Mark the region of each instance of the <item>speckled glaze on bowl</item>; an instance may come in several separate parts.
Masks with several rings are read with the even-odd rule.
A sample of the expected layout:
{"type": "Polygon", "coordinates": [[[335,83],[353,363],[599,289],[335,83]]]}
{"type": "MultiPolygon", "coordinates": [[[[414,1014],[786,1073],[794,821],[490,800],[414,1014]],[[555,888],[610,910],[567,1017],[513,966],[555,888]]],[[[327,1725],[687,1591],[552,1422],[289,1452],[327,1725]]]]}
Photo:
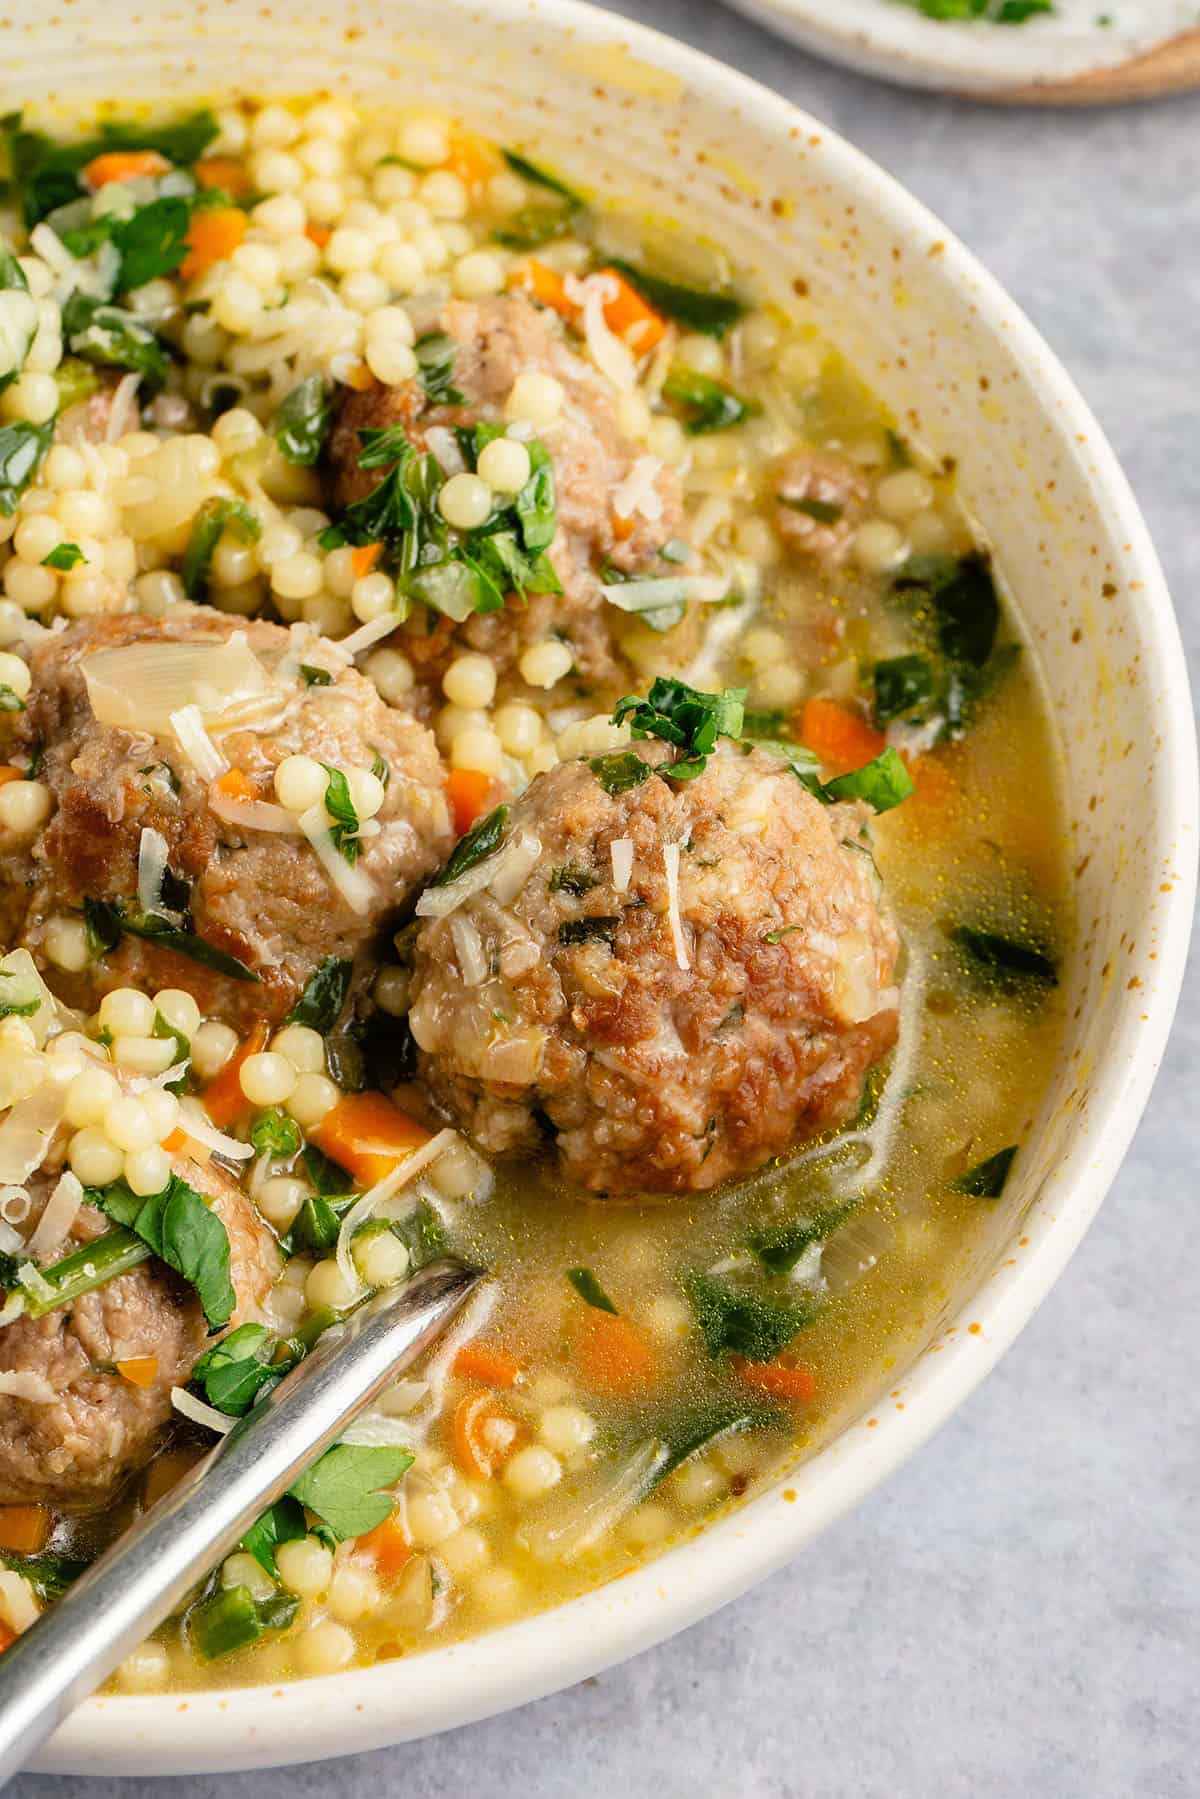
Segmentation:
{"type": "Polygon", "coordinates": [[[486,10],[453,0],[273,6],[242,0],[167,0],[142,12],[87,1],[7,27],[3,108],[134,96],[150,104],[229,91],[300,92],[330,86],[369,100],[445,104],[590,186],[639,207],[665,236],[687,228],[723,245],[763,291],[818,320],[918,439],[959,462],[962,492],[991,537],[1035,661],[1052,693],[1069,778],[1080,939],[1066,977],[1074,1011],[1066,1046],[1016,1174],[969,1268],[887,1383],[829,1444],[740,1509],[638,1572],[552,1611],[472,1640],[373,1668],[290,1685],[209,1694],[89,1700],[60,1731],[37,1765],[77,1773],[180,1773],[271,1765],[378,1747],[474,1720],[584,1678],[694,1622],[784,1562],[917,1448],[987,1373],[1056,1279],[1101,1202],[1140,1116],[1162,1053],[1180,983],[1193,906],[1197,800],[1194,734],[1182,650],[1159,568],[1131,494],[1095,422],[1057,361],[1004,293],[930,215],[875,166],[802,112],[714,62],[626,21],[562,0],[489,0],[486,10]]]}

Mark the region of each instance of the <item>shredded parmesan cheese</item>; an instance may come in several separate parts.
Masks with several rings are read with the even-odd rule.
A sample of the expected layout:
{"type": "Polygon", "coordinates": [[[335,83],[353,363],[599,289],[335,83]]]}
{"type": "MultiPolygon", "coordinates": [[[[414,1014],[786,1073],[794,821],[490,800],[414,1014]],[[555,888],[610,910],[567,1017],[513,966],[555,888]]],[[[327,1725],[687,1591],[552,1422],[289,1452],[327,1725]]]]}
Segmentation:
{"type": "Polygon", "coordinates": [[[688,971],[690,965],[679,907],[679,881],[680,847],[679,843],[670,843],[663,846],[663,857],[668,893],[668,920],[671,933],[677,967],[682,971],[688,971]]]}
{"type": "Polygon", "coordinates": [[[162,907],[162,890],[169,854],[167,843],[161,832],[144,826],[140,834],[138,861],[138,897],[141,910],[146,913],[158,913],[162,907]]]}
{"type": "Polygon", "coordinates": [[[199,707],[195,704],[190,704],[170,714],[170,723],[179,746],[192,764],[200,778],[207,782],[214,781],[228,770],[229,764],[208,736],[199,707]]]}
{"type": "Polygon", "coordinates": [[[635,460],[626,478],[613,490],[611,498],[612,508],[617,517],[628,520],[638,514],[650,522],[657,522],[663,515],[663,500],[655,484],[663,466],[662,461],[655,456],[643,455],[635,460]]]}
{"type": "Polygon", "coordinates": [[[378,618],[362,625],[358,629],[339,641],[337,648],[352,658],[390,634],[403,622],[403,615],[398,611],[384,613],[378,618]]]}
{"type": "Polygon", "coordinates": [[[255,1153],[251,1145],[224,1133],[202,1116],[198,1107],[189,1110],[185,1116],[181,1114],[180,1127],[188,1136],[214,1152],[234,1161],[248,1160],[255,1153]]]}
{"type": "Polygon", "coordinates": [[[627,892],[632,877],[634,854],[634,845],[631,837],[612,840],[610,847],[614,890],[620,893],[627,892]]]}
{"type": "Polygon", "coordinates": [[[105,431],[105,443],[114,444],[130,431],[137,428],[135,397],[141,378],[139,374],[131,372],[122,377],[114,390],[108,422],[105,431]]]}
{"type": "Polygon", "coordinates": [[[470,986],[478,986],[487,978],[488,963],[479,931],[469,920],[460,916],[453,916],[448,923],[464,983],[470,986]]]}
{"type": "Polygon", "coordinates": [[[568,275],[564,284],[565,296],[582,310],[585,342],[593,363],[615,386],[628,390],[635,387],[637,376],[635,359],[630,350],[609,328],[604,311],[605,305],[618,298],[620,290],[611,275],[595,274],[583,279],[568,275]]]}
{"type": "Polygon", "coordinates": [[[333,843],[323,802],[318,802],[300,815],[298,821],[301,831],[314,851],[331,883],[354,912],[362,917],[369,911],[375,890],[372,882],[362,871],[345,861],[333,843]]]}
{"type": "Polygon", "coordinates": [[[43,1259],[51,1257],[69,1234],[83,1201],[83,1188],[77,1176],[66,1170],[61,1176],[47,1202],[40,1219],[28,1242],[28,1251],[32,1256],[43,1259]]]}
{"type": "Polygon", "coordinates": [[[30,1371],[15,1372],[0,1372],[0,1394],[4,1394],[36,1404],[54,1404],[60,1395],[44,1376],[30,1371]]]}
{"type": "Polygon", "coordinates": [[[287,835],[301,835],[300,828],[294,815],[282,807],[268,801],[238,799],[224,794],[217,783],[210,787],[208,801],[210,810],[224,821],[243,828],[287,835]]]}
{"type": "Polygon", "coordinates": [[[206,1404],[182,1387],[174,1386],[171,1390],[171,1402],[174,1408],[190,1421],[208,1428],[221,1435],[227,1434],[238,1420],[206,1404]]]}
{"type": "Polygon", "coordinates": [[[449,427],[436,425],[428,428],[425,433],[426,443],[447,477],[465,471],[467,466],[454,432],[449,427]]]}

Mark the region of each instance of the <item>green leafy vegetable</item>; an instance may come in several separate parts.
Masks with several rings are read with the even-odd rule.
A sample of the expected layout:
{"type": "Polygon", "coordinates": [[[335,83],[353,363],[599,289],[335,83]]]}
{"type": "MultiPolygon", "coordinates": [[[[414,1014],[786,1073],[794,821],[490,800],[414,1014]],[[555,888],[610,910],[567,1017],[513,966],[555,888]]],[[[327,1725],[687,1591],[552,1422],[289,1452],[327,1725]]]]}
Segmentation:
{"type": "Polygon", "coordinates": [[[356,1191],[354,1180],[348,1171],[310,1143],[304,1150],[303,1159],[306,1171],[318,1195],[328,1198],[341,1198],[352,1194],[356,1191]]]}
{"type": "Polygon", "coordinates": [[[390,1222],[389,1228],[407,1247],[410,1259],[409,1268],[413,1274],[446,1252],[447,1236],[441,1217],[428,1201],[422,1201],[401,1218],[390,1222]]]}
{"type": "Polygon", "coordinates": [[[661,1423],[656,1433],[663,1442],[665,1453],[654,1469],[647,1491],[652,1491],[683,1464],[694,1456],[731,1436],[782,1425],[786,1422],[775,1409],[724,1399],[690,1411],[661,1423]]]}
{"type": "Polygon", "coordinates": [[[613,795],[625,792],[640,785],[650,777],[655,770],[633,751],[623,751],[589,759],[589,766],[606,792],[613,795]]]}
{"type": "Polygon", "coordinates": [[[672,677],[657,677],[644,701],[634,694],[623,697],[614,709],[613,722],[620,725],[628,717],[634,738],[658,737],[681,752],[676,761],[660,771],[676,781],[694,778],[703,771],[720,735],[737,740],[743,726],[745,689],[727,689],[719,694],[703,693],[672,677]]]}
{"type": "Polygon", "coordinates": [[[122,258],[116,289],[121,292],[138,288],[151,279],[171,274],[184,260],[188,252],[187,236],[191,220],[192,204],[180,195],[157,199],[134,212],[130,218],[114,223],[111,234],[112,242],[122,258]]]}
{"type": "Polygon", "coordinates": [[[721,338],[744,316],[747,307],[734,295],[726,292],[698,289],[658,276],[618,258],[609,258],[604,265],[617,269],[648,302],[661,313],[683,325],[689,330],[721,338]]]}
{"type": "Polygon", "coordinates": [[[1017,1144],[1004,1148],[972,1167],[952,1183],[954,1190],[974,1197],[991,1199],[999,1197],[1003,1191],[1013,1162],[1018,1150],[1017,1144]]]}
{"type": "Polygon", "coordinates": [[[295,1362],[286,1360],[276,1365],[272,1360],[279,1341],[260,1324],[245,1323],[204,1353],[192,1368],[191,1380],[202,1387],[208,1403],[218,1410],[232,1416],[240,1416],[247,1412],[265,1392],[274,1387],[295,1362]]]}
{"type": "Polygon", "coordinates": [[[185,1619],[189,1642],[197,1654],[205,1660],[213,1660],[247,1646],[266,1633],[285,1630],[294,1622],[300,1606],[299,1597],[283,1589],[263,1600],[257,1600],[244,1584],[222,1589],[219,1585],[187,1611],[185,1619]]]}
{"type": "Polygon", "coordinates": [[[1020,942],[997,933],[961,924],[950,932],[952,939],[962,947],[985,974],[1005,980],[1035,980],[1051,986],[1057,985],[1058,978],[1056,961],[1037,945],[1020,942]]]}
{"type": "Polygon", "coordinates": [[[661,391],[666,399],[684,408],[687,415],[686,429],[690,435],[709,434],[739,425],[759,410],[757,403],[742,397],[729,387],[695,370],[676,363],[671,365],[661,391]]]}
{"type": "Polygon", "coordinates": [[[275,1556],[276,1550],[285,1542],[301,1540],[309,1533],[303,1508],[295,1498],[286,1494],[259,1517],[242,1538],[242,1545],[274,1580],[280,1578],[275,1556]]]}
{"type": "Polygon", "coordinates": [[[245,541],[255,541],[261,534],[261,523],[243,500],[225,497],[212,497],[203,503],[196,515],[188,545],[181,564],[180,575],[185,591],[191,600],[202,601],[207,594],[213,556],[224,531],[230,527],[245,541]]]}
{"type": "Polygon", "coordinates": [[[287,1022],[301,1024],[326,1035],[332,1030],[342,1012],[348,996],[354,966],[350,959],[331,955],[323,960],[308,978],[300,997],[288,1016],[287,1022]]]}
{"type": "Polygon", "coordinates": [[[330,836],[335,848],[350,865],[355,864],[362,847],[362,842],[358,835],[360,821],[351,795],[347,778],[342,770],[332,765],[322,764],[328,778],[324,802],[325,808],[333,822],[330,828],[330,836]]]}
{"type": "Polygon", "coordinates": [[[845,509],[842,504],[813,497],[791,498],[781,492],[777,497],[784,506],[808,517],[821,524],[830,525],[836,523],[842,518],[845,509]]]}
{"type": "Polygon", "coordinates": [[[333,674],[327,669],[312,665],[301,663],[298,668],[304,686],[309,688],[330,686],[333,681],[333,674]]]}
{"type": "Polygon", "coordinates": [[[812,1323],[820,1308],[820,1300],[807,1296],[788,1302],[737,1288],[714,1276],[694,1270],[683,1276],[682,1284],[711,1358],[730,1352],[752,1362],[769,1362],[802,1330],[812,1323]]]}
{"type": "Polygon", "coordinates": [[[18,259],[4,244],[0,242],[0,290],[28,292],[28,281],[18,259]]]}
{"type": "Polygon", "coordinates": [[[889,747],[871,762],[859,769],[838,777],[825,784],[825,794],[833,801],[861,799],[871,805],[877,814],[886,812],[904,801],[914,791],[914,785],[902,760],[896,750],[889,747]]]}
{"type": "Polygon", "coordinates": [[[592,1270],[585,1267],[575,1267],[567,1270],[566,1279],[589,1307],[617,1316],[617,1309],[592,1270]]]}
{"type": "Polygon", "coordinates": [[[498,851],[504,840],[511,808],[503,803],[478,822],[459,840],[442,870],[430,883],[433,888],[447,885],[498,851]]]}
{"type": "Polygon", "coordinates": [[[251,1145],[259,1155],[286,1156],[295,1154],[300,1149],[301,1135],[299,1127],[294,1120],[277,1108],[273,1108],[259,1115],[249,1133],[251,1145]]]}
{"type": "Polygon", "coordinates": [[[25,225],[30,229],[58,207],[78,199],[84,191],[81,171],[97,156],[107,152],[144,149],[155,150],[169,162],[186,169],[196,162],[219,133],[218,121],[207,108],[176,121],[152,126],[140,122],[108,121],[101,125],[97,136],[61,144],[40,132],[23,128],[19,113],[4,122],[12,186],[21,202],[25,225]]]}
{"type": "Polygon", "coordinates": [[[51,1294],[39,1298],[31,1294],[26,1296],[25,1316],[36,1319],[61,1306],[72,1304],[78,1298],[144,1262],[152,1253],[151,1247],[128,1229],[117,1228],[95,1240],[46,1269],[40,1270],[41,1276],[51,1289],[51,1294]]]}
{"type": "MultiPolygon", "coordinates": [[[[191,1054],[191,1044],[186,1035],[171,1025],[161,1012],[156,1009],[152,1036],[161,1040],[174,1040],[175,1052],[171,1066],[188,1062],[191,1054]]],[[[173,1081],[167,1083],[168,1090],[178,1093],[183,1092],[187,1087],[188,1070],[185,1066],[183,1070],[173,1081]]]]}
{"type": "Polygon", "coordinates": [[[827,1208],[802,1221],[761,1231],[751,1236],[748,1245],[770,1275],[778,1277],[790,1274],[813,1243],[823,1240],[844,1223],[855,1209],[854,1201],[827,1208]]]}
{"type": "Polygon", "coordinates": [[[960,559],[932,555],[909,558],[893,579],[893,591],[912,606],[926,611],[935,620],[937,644],[948,659],[982,667],[992,653],[999,622],[999,605],[988,561],[984,556],[974,552],[960,559]]]}
{"type": "Polygon", "coordinates": [[[0,1550],[0,1566],[20,1575],[28,1582],[39,1599],[46,1603],[57,1601],[91,1564],[85,1559],[50,1553],[26,1555],[0,1550]]]}
{"type": "Polygon", "coordinates": [[[567,232],[586,204],[582,197],[554,174],[507,148],[503,153],[510,168],[526,181],[554,196],[550,201],[530,204],[517,210],[493,234],[496,240],[508,248],[519,250],[533,249],[567,232]]]}
{"type": "Polygon", "coordinates": [[[314,1194],[304,1201],[284,1241],[288,1254],[303,1251],[321,1253],[335,1247],[338,1240],[342,1215],[349,1209],[350,1199],[337,1203],[320,1194],[314,1194]]]}
{"type": "Polygon", "coordinates": [[[873,673],[875,694],[873,712],[875,724],[881,728],[894,719],[923,714],[939,702],[939,686],[929,659],[919,654],[909,654],[876,663],[873,673]]]}
{"type": "Polygon", "coordinates": [[[557,933],[558,942],[565,946],[580,944],[600,939],[612,946],[615,936],[622,922],[620,916],[585,916],[560,923],[557,933]]]}
{"type": "Polygon", "coordinates": [[[313,373],[289,392],[281,404],[275,419],[275,437],[279,450],[286,460],[299,465],[311,467],[319,461],[331,428],[334,410],[331,387],[321,375],[313,373]]]}
{"type": "Polygon", "coordinates": [[[431,404],[440,405],[457,405],[463,403],[464,395],[453,383],[452,379],[458,348],[456,341],[445,332],[431,331],[417,338],[413,346],[418,365],[418,377],[431,404]]]}
{"type": "Polygon", "coordinates": [[[76,543],[63,542],[58,545],[42,559],[43,565],[65,573],[87,560],[76,543]]]}
{"type": "Polygon", "coordinates": [[[554,869],[549,877],[548,890],[552,893],[565,892],[575,897],[581,897],[601,883],[599,878],[577,864],[567,863],[554,869]]]}
{"type": "Polygon", "coordinates": [[[502,153],[510,169],[526,181],[556,194],[576,209],[585,209],[586,203],[580,194],[552,172],[508,148],[503,148],[502,153]]]}
{"type": "Polygon", "coordinates": [[[58,392],[58,409],[62,412],[89,399],[99,389],[100,379],[95,370],[89,363],[78,357],[66,356],[59,364],[54,376],[58,392]]]}
{"type": "Polygon", "coordinates": [[[1036,16],[1053,14],[1055,0],[901,0],[906,4],[922,13],[927,18],[941,22],[958,22],[981,20],[1003,25],[1019,25],[1036,16]]]}
{"type": "Polygon", "coordinates": [[[55,424],[53,419],[37,426],[26,421],[19,421],[0,427],[0,513],[11,517],[16,510],[18,501],[35,477],[53,441],[55,424]]]}
{"type": "Polygon", "coordinates": [[[147,1197],[134,1195],[122,1180],[102,1189],[87,1189],[86,1197],[116,1223],[135,1233],[161,1259],[197,1291],[206,1319],[213,1330],[221,1329],[228,1323],[236,1302],[230,1279],[230,1245],[225,1227],[198,1192],[175,1174],[161,1193],[147,1197]]]}
{"type": "Polygon", "coordinates": [[[164,385],[168,368],[168,353],[155,332],[132,312],[75,292],[63,307],[62,326],[64,339],[75,356],[100,366],[120,368],[140,374],[147,388],[152,390],[164,385]]]}
{"type": "Polygon", "coordinates": [[[382,1490],[394,1486],[412,1464],[413,1456],[408,1450],[391,1446],[365,1446],[342,1443],[329,1450],[292,1486],[291,1493],[325,1522],[340,1541],[365,1534],[390,1517],[396,1504],[393,1495],[382,1490]]]}
{"type": "Polygon", "coordinates": [[[257,983],[261,978],[254,970],[210,944],[192,930],[190,918],[186,915],[181,925],[159,914],[126,911],[124,901],[85,899],[83,909],[89,948],[94,957],[106,955],[116,948],[123,934],[154,942],[239,981],[257,983]]]}
{"type": "Polygon", "coordinates": [[[24,702],[12,687],[5,683],[0,683],[0,714],[20,712],[26,710],[24,702]]]}

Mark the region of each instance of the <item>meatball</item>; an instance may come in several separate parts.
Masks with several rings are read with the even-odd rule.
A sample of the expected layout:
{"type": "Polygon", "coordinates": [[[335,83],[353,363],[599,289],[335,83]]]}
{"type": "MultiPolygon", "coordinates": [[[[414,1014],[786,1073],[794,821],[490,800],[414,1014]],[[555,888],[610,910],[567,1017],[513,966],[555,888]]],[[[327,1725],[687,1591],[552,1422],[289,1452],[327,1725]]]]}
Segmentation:
{"type": "MultiPolygon", "coordinates": [[[[0,1372],[37,1376],[53,1390],[54,1399],[5,1396],[0,1411],[0,1504],[43,1501],[65,1510],[84,1510],[101,1504],[120,1483],[149,1459],[171,1414],[171,1387],[186,1383],[193,1365],[211,1341],[198,1297],[162,1263],[152,1258],[39,1320],[20,1318],[0,1329],[0,1372]],[[135,1385],[114,1372],[115,1363],[148,1358],[156,1364],[148,1386],[135,1385]]],[[[262,1301],[278,1274],[279,1254],[274,1240],[241,1192],[215,1168],[180,1159],[175,1172],[210,1199],[230,1238],[231,1280],[238,1302],[231,1326],[239,1323],[262,1301]]],[[[113,1227],[95,1208],[83,1206],[60,1253],[87,1245],[113,1227]]],[[[41,1174],[29,1183],[35,1224],[58,1177],[41,1174]]]]}
{"type": "Polygon", "coordinates": [[[856,530],[866,517],[870,489],[859,467],[834,451],[807,448],[790,453],[775,465],[771,475],[771,491],[777,503],[773,523],[790,554],[826,567],[836,567],[847,555],[856,530]]]}
{"type": "MultiPolygon", "coordinates": [[[[873,860],[860,840],[867,809],[857,804],[821,805],[771,753],[723,744],[697,779],[673,784],[658,744],[619,758],[565,763],[536,779],[514,807],[492,885],[422,926],[416,938],[410,1024],[424,1078],[436,1103],[491,1153],[528,1148],[548,1123],[568,1176],[597,1193],[693,1192],[753,1169],[805,1137],[838,1126],[856,1111],[866,1071],[892,1046],[897,1033],[896,930],[882,906],[873,860]],[[634,757],[658,772],[620,790],[636,769],[634,757]]],[[[434,888],[423,907],[451,890],[434,888]]]]}
{"type": "Polygon", "coordinates": [[[424,616],[406,626],[401,636],[405,652],[426,677],[437,680],[453,652],[465,645],[493,656],[502,666],[514,663],[527,646],[554,633],[572,648],[579,676],[601,689],[620,687],[625,677],[609,629],[612,618],[601,597],[599,569],[606,564],[626,575],[650,566],[662,545],[678,535],[682,506],[677,476],[655,459],[646,458],[647,498],[624,519],[613,506],[614,493],[630,475],[642,452],[619,429],[610,385],[566,343],[556,319],[521,296],[505,296],[478,302],[450,301],[439,322],[456,347],[452,379],[464,403],[430,405],[418,381],[394,388],[378,386],[346,397],[330,438],[330,455],[337,503],[343,507],[370,492],[386,471],[359,468],[360,430],[401,424],[416,447],[426,449],[430,428],[503,421],[505,403],[519,374],[531,371],[554,376],[565,396],[559,417],[537,430],[555,466],[558,531],[548,553],[564,591],[559,595],[530,595],[526,604],[510,603],[503,612],[474,617],[459,625],[440,617],[431,632],[424,616]]]}
{"type": "MultiPolygon", "coordinates": [[[[317,965],[330,956],[365,962],[369,948],[417,884],[439,864],[452,840],[442,769],[433,737],[409,715],[384,705],[372,683],[338,661],[332,647],[312,638],[298,655],[292,633],[267,622],[237,620],[205,608],[182,608],[164,617],[98,616],[42,638],[31,652],[32,687],[24,712],[5,716],[9,739],[28,754],[41,749],[40,779],[50,788],[55,810],[30,844],[6,850],[0,907],[60,998],[88,1010],[114,985],[186,987],[206,1010],[238,1022],[286,1015],[317,965]],[[237,634],[260,692],[245,699],[242,722],[215,738],[226,761],[241,774],[229,796],[203,779],[166,720],[154,714],[142,731],[134,707],[129,727],[101,723],[93,713],[88,674],[120,687],[127,678],[121,663],[94,661],[99,652],[162,644],[223,644],[237,634]],[[274,806],[273,773],[284,758],[299,752],[337,769],[368,769],[381,757],[390,774],[376,831],[364,838],[353,873],[360,887],[353,903],[334,882],[294,820],[274,806]],[[94,958],[82,969],[66,969],[53,958],[64,915],[78,918],[87,901],[114,901],[130,917],[139,912],[138,854],[147,828],[166,840],[170,876],[161,903],[203,942],[199,961],[163,939],[124,933],[115,944],[93,943],[94,958]],[[251,978],[242,979],[212,968],[210,950],[243,964],[251,978]],[[297,668],[324,663],[333,678],[306,688],[297,668]],[[265,820],[283,828],[260,828],[253,822],[255,801],[269,802],[265,820]]],[[[144,683],[148,664],[140,663],[133,678],[144,683]]]]}

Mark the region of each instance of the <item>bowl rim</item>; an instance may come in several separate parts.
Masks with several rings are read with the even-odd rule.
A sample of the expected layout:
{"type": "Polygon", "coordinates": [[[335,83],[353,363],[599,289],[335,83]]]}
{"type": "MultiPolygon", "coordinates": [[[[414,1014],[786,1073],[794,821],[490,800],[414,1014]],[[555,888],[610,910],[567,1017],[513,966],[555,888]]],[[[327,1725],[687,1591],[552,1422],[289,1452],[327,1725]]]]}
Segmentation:
{"type": "Polygon", "coordinates": [[[1061,432],[1087,436],[1088,484],[1126,546],[1127,585],[1136,583],[1159,712],[1162,753],[1157,849],[1170,843],[1179,862],[1175,889],[1162,906],[1154,979],[1139,991],[1139,1052],[1122,1071],[1117,1096],[1090,1139],[1086,1164],[1072,1173],[1050,1209],[1037,1197],[1022,1223],[1030,1244],[1018,1265],[996,1267],[950,1322],[958,1328],[940,1355],[919,1357],[906,1378],[908,1405],[874,1419],[860,1415],[815,1457],[733,1513],[628,1576],[515,1624],[388,1664],[279,1685],[144,1697],[94,1697],[84,1701],[30,1765],[39,1772],[179,1774],[277,1766],[379,1748],[476,1721],[567,1687],[665,1639],[715,1610],[788,1561],[913,1454],[983,1380],[1050,1290],[1094,1217],[1129,1146],[1161,1061],[1184,973],[1196,887],[1195,846],[1200,808],[1194,719],[1180,633],[1159,562],[1129,484],[1089,407],[1044,339],[991,274],[895,177],[804,110],[744,74],[661,32],[578,0],[488,0],[493,23],[527,22],[531,11],[589,43],[616,45],[682,79],[698,102],[730,115],[742,109],[783,142],[799,131],[820,136],[823,170],[833,187],[866,199],[904,240],[938,240],[947,286],[966,291],[990,335],[1000,331],[1041,386],[1044,414],[1054,414],[1061,432]],[[968,1331],[969,1319],[985,1315],[987,1330],[968,1331]]]}

